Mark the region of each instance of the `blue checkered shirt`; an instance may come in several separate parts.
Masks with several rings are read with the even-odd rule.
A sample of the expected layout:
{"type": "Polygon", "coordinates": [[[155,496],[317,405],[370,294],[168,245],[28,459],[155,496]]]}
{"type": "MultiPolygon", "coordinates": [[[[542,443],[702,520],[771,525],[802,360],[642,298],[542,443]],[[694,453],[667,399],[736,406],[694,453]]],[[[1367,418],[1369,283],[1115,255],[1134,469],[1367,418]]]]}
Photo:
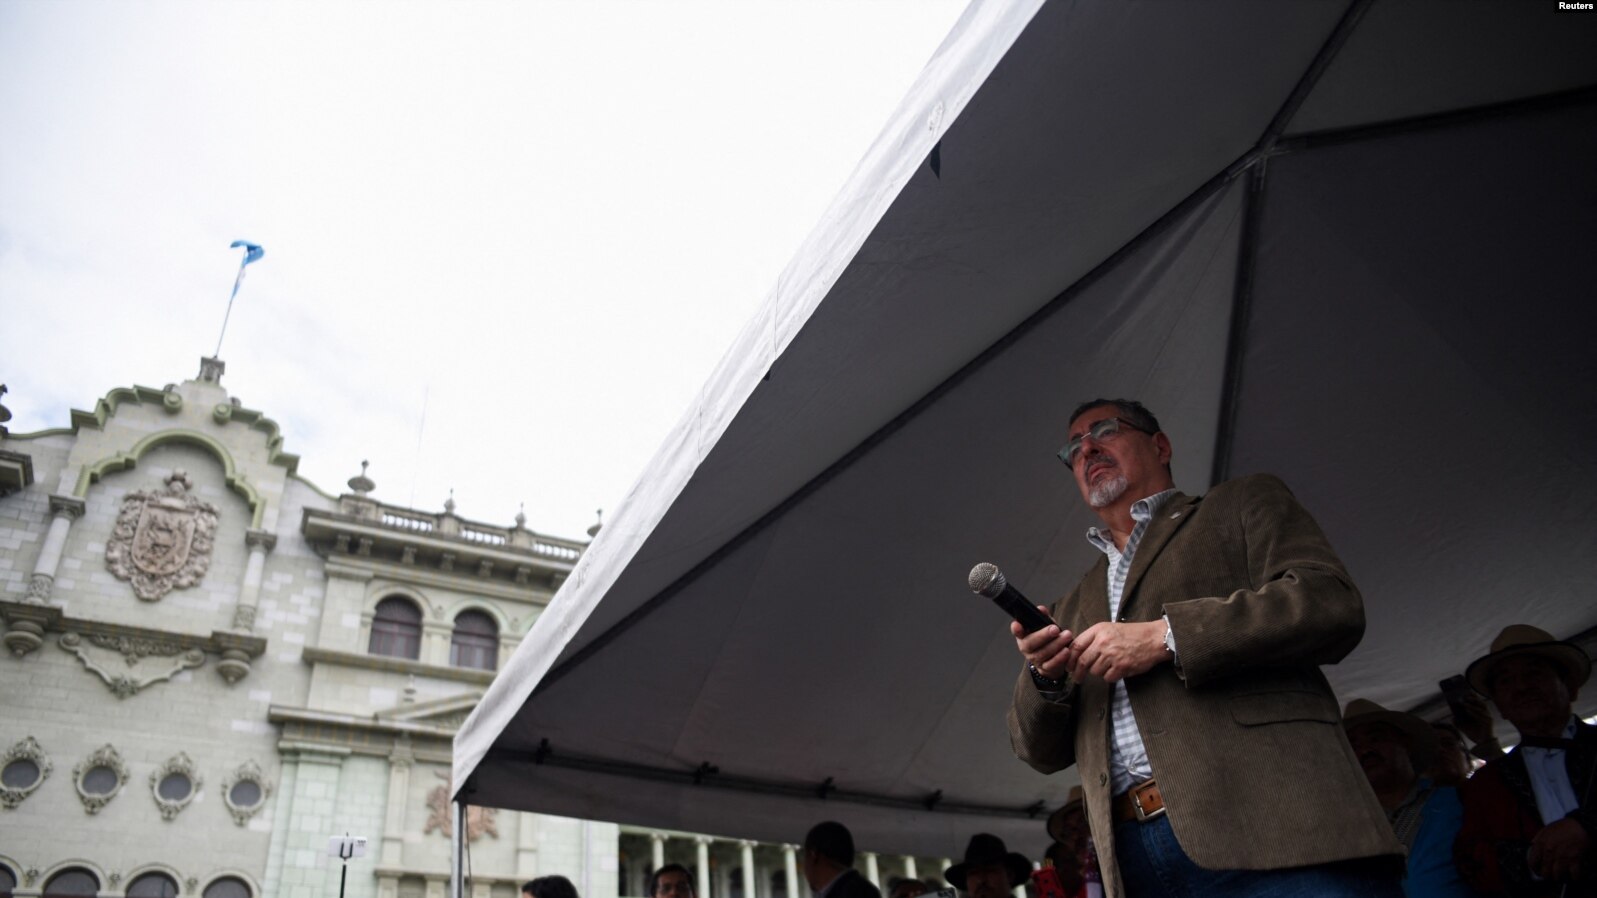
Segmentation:
{"type": "MultiPolygon", "coordinates": [[[[1114,683],[1111,701],[1111,741],[1110,764],[1111,792],[1117,795],[1154,775],[1136,723],[1124,680],[1114,683]]],[[[1087,540],[1108,557],[1107,583],[1109,621],[1118,621],[1125,583],[1137,549],[1150,521],[1176,490],[1170,489],[1136,501],[1131,508],[1131,516],[1136,523],[1123,551],[1117,548],[1110,534],[1094,526],[1087,531],[1087,540]]]]}

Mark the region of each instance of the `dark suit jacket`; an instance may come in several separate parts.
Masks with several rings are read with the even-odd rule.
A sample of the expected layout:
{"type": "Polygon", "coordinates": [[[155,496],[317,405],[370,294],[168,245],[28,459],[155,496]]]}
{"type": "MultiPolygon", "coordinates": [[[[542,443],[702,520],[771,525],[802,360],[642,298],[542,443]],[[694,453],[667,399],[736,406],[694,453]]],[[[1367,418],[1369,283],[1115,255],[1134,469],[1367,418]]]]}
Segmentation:
{"type": "Polygon", "coordinates": [[[826,898],[880,898],[879,889],[856,871],[851,869],[840,875],[829,888],[826,894],[826,898]]]}
{"type": "MultiPolygon", "coordinates": [[[[1544,827],[1524,759],[1517,748],[1477,771],[1460,789],[1464,820],[1455,844],[1455,861],[1463,880],[1483,893],[1498,895],[1557,895],[1562,886],[1532,881],[1527,856],[1530,841],[1544,827]]],[[[1597,727],[1578,722],[1574,750],[1565,753],[1565,762],[1577,800],[1589,793],[1597,760],[1597,727]]],[[[1597,810],[1583,801],[1577,817],[1591,838],[1597,841],[1597,810]]],[[[1569,896],[1597,896],[1597,879],[1589,871],[1585,881],[1570,888],[1569,896]]]]}
{"type": "MultiPolygon", "coordinates": [[[[1128,694],[1177,839],[1193,861],[1208,869],[1274,869],[1403,852],[1344,735],[1337,700],[1317,666],[1337,662],[1356,646],[1365,628],[1361,596],[1315,522],[1277,477],[1257,474],[1215,486],[1204,498],[1175,494],[1147,526],[1122,593],[1121,621],[1151,621],[1168,614],[1185,679],[1168,663],[1127,681],[1128,694]]],[[[1122,895],[1114,854],[1109,802],[1110,684],[1095,678],[1068,683],[1064,701],[1046,701],[1023,668],[1015,685],[1008,722],[1017,755],[1045,774],[1077,763],[1108,895],[1122,895]]],[[[1073,592],[1054,605],[1054,619],[1076,634],[1107,618],[1107,559],[1100,559],[1073,592]]]]}

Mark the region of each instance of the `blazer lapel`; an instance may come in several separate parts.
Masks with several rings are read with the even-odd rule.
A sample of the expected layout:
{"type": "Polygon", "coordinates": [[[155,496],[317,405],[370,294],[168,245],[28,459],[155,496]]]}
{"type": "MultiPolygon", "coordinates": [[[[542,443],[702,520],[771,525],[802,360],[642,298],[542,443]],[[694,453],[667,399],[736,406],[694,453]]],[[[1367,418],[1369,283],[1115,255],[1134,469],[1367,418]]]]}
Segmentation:
{"type": "Polygon", "coordinates": [[[1137,587],[1145,573],[1176,532],[1188,521],[1200,500],[1178,492],[1165,502],[1155,517],[1150,520],[1136,551],[1122,594],[1121,618],[1129,618],[1129,609],[1135,600],[1137,587]]]}

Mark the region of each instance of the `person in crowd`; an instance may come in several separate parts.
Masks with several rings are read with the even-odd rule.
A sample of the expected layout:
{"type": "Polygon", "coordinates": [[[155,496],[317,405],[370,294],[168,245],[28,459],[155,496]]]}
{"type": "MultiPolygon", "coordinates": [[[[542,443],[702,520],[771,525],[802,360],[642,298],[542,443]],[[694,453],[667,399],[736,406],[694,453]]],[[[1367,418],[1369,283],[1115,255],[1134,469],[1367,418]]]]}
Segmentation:
{"type": "Polygon", "coordinates": [[[853,869],[855,850],[852,834],[843,824],[833,821],[824,821],[811,828],[804,839],[800,863],[803,877],[816,894],[816,898],[881,898],[878,888],[853,869]]]}
{"type": "Polygon", "coordinates": [[[1007,898],[1014,888],[1028,882],[1032,865],[1022,854],[1009,851],[1003,840],[993,834],[979,833],[971,837],[961,862],[948,867],[944,875],[948,882],[970,898],[1007,898]]]}
{"type": "Polygon", "coordinates": [[[1456,725],[1443,721],[1430,722],[1436,744],[1436,752],[1430,765],[1422,774],[1437,785],[1458,788],[1473,772],[1473,766],[1465,738],[1456,725]]]}
{"type": "Polygon", "coordinates": [[[925,881],[917,878],[894,876],[889,879],[887,891],[887,898],[918,898],[918,896],[925,895],[929,890],[925,881]]]}
{"type": "Polygon", "coordinates": [[[648,885],[648,894],[653,898],[697,898],[693,875],[681,864],[671,863],[662,866],[651,875],[648,885]]]}
{"type": "Polygon", "coordinates": [[[1468,898],[1476,893],[1460,881],[1452,859],[1452,846],[1463,816],[1456,789],[1436,784],[1418,773],[1432,764],[1439,748],[1434,729],[1427,722],[1413,714],[1388,710],[1371,701],[1356,698],[1345,707],[1343,722],[1351,746],[1395,833],[1408,850],[1403,890],[1407,898],[1468,898]]]}
{"type": "Polygon", "coordinates": [[[1029,635],[1011,628],[1025,663],[1015,686],[1008,719],[1018,757],[1045,774],[1077,764],[1086,793],[1086,809],[1108,896],[1159,896],[1174,877],[1193,895],[1399,895],[1403,852],[1338,726],[1337,702],[1318,665],[1338,662],[1359,643],[1365,626],[1361,595],[1315,521],[1277,477],[1257,474],[1220,484],[1199,498],[1174,489],[1171,440],[1138,401],[1097,399],[1079,406],[1070,417],[1065,448],[1060,453],[1082,497],[1101,521],[1086,536],[1103,557],[1053,609],[1054,624],[1029,635]]]}
{"type": "Polygon", "coordinates": [[[568,878],[558,875],[549,875],[536,878],[524,884],[522,888],[522,894],[528,898],[580,898],[574,885],[568,878]]]}
{"type": "Polygon", "coordinates": [[[1597,758],[1597,728],[1580,721],[1573,713],[1573,702],[1591,673],[1591,661],[1579,646],[1559,640],[1540,628],[1519,624],[1504,628],[1492,642],[1488,654],[1474,661],[1465,672],[1470,686],[1489,698],[1500,714],[1519,731],[1519,744],[1510,752],[1486,763],[1462,788],[1463,824],[1455,846],[1455,859],[1463,878],[1484,893],[1499,895],[1597,896],[1597,864],[1593,841],[1597,819],[1590,802],[1597,758]]]}
{"type": "Polygon", "coordinates": [[[1081,786],[1075,786],[1070,790],[1065,803],[1050,816],[1047,822],[1047,830],[1053,841],[1045,853],[1045,859],[1051,862],[1067,895],[1076,895],[1083,886],[1083,864],[1090,837],[1083,804],[1081,786]]]}

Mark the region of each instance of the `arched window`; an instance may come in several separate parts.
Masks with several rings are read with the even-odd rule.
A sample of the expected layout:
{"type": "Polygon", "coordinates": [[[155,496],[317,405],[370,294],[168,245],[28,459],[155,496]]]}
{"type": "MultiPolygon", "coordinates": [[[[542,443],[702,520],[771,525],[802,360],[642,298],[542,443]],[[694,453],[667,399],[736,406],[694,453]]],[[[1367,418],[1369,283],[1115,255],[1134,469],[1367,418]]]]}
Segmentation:
{"type": "Polygon", "coordinates": [[[451,642],[451,657],[450,662],[452,666],[492,671],[496,669],[498,640],[497,625],[492,617],[481,611],[467,610],[457,616],[451,642]]]}
{"type": "Polygon", "coordinates": [[[0,898],[10,898],[16,886],[16,877],[14,872],[4,865],[0,865],[0,898]]]}
{"type": "Polygon", "coordinates": [[[202,898],[251,898],[252,892],[248,885],[242,880],[236,877],[222,877],[213,881],[206,886],[202,894],[202,898]]]}
{"type": "Polygon", "coordinates": [[[175,898],[178,894],[178,886],[175,880],[163,873],[151,872],[140,875],[131,882],[126,891],[127,898],[175,898]]]}
{"type": "Polygon", "coordinates": [[[370,654],[415,660],[419,658],[421,630],[421,611],[409,600],[398,597],[387,597],[377,604],[374,614],[369,645],[370,654]]]}
{"type": "Polygon", "coordinates": [[[43,898],[92,898],[100,889],[99,879],[91,872],[81,868],[69,868],[54,875],[45,884],[42,894],[43,898]]]}

